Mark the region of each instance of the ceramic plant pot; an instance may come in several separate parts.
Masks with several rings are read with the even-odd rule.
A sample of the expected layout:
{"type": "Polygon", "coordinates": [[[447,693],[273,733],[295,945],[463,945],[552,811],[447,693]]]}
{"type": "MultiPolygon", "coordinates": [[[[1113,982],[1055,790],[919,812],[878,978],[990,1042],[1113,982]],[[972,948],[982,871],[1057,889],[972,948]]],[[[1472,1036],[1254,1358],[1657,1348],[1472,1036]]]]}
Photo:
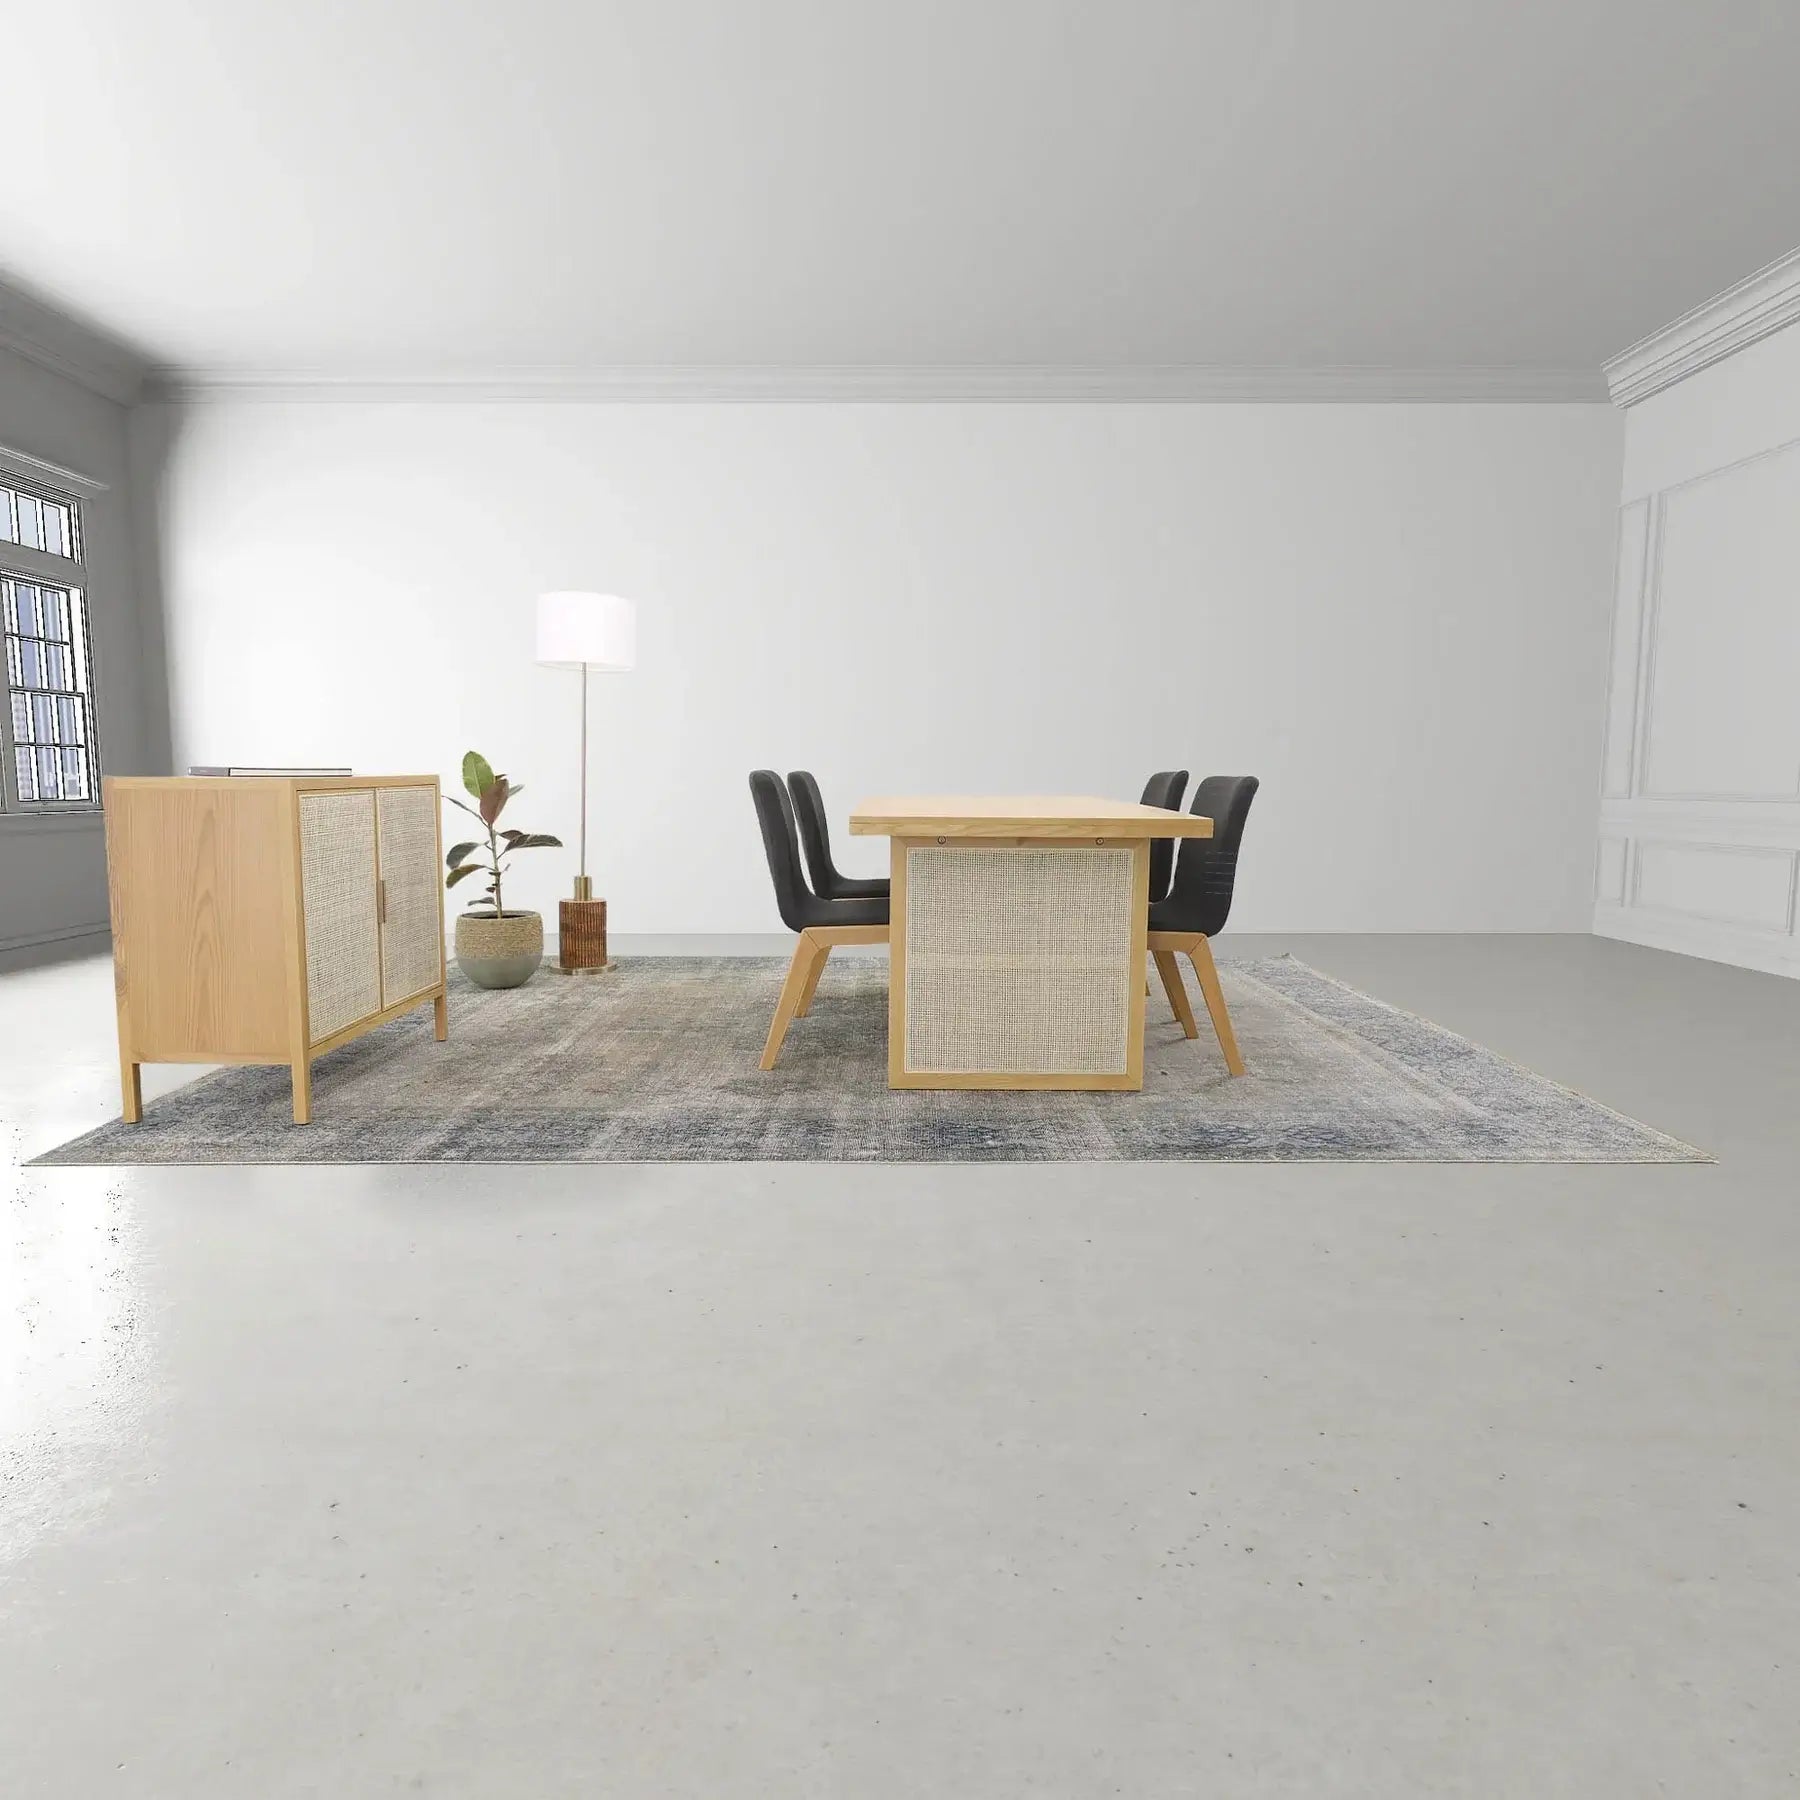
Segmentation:
{"type": "Polygon", "coordinates": [[[508,911],[500,915],[470,912],[459,915],[455,925],[456,962],[469,979],[480,987],[494,989],[519,987],[530,979],[542,962],[544,944],[542,915],[531,911],[508,911]]]}

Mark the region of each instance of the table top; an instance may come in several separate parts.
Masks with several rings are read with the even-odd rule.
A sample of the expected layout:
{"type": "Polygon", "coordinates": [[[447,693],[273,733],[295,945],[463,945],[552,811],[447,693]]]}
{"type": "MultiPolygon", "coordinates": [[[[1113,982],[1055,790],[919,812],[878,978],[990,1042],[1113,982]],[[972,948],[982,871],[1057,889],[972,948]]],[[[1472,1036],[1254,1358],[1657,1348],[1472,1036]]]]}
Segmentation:
{"type": "Polygon", "coordinates": [[[936,795],[868,799],[856,807],[850,819],[850,834],[930,837],[1149,838],[1211,837],[1213,826],[1210,818],[1101,797],[1083,796],[936,795]]]}

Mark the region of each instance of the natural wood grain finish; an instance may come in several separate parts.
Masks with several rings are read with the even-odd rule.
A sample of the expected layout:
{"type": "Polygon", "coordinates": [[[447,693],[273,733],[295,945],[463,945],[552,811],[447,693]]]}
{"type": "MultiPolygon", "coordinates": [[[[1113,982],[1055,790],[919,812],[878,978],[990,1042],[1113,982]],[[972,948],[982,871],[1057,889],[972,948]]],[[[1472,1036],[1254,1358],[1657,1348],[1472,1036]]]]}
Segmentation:
{"type": "Polygon", "coordinates": [[[287,998],[283,981],[267,979],[262,970],[279,970],[284,946],[279,860],[270,853],[284,821],[279,791],[240,796],[189,791],[116,794],[112,782],[105,784],[109,888],[121,1033],[133,1061],[192,1060],[204,1054],[286,1060],[287,998]]]}
{"type": "Polygon", "coordinates": [[[1181,1025],[1185,1036],[1191,1040],[1197,1036],[1197,1024],[1185,988],[1175,953],[1168,950],[1153,950],[1152,954],[1174,1016],[1181,1025]]]}
{"type": "Polygon", "coordinates": [[[1175,1015],[1182,1023],[1186,1037],[1196,1037],[1197,1029],[1182,986],[1175,952],[1189,956],[1230,1075],[1241,1076],[1246,1072],[1219,979],[1209,939],[1199,932],[1149,932],[1148,943],[1163,975],[1175,1015]]]}
{"type": "Polygon", "coordinates": [[[607,938],[607,902],[603,899],[562,899],[559,904],[558,962],[561,968],[571,971],[599,970],[607,968],[609,962],[607,938]]]}
{"type": "MultiPolygon", "coordinates": [[[[413,943],[412,968],[427,979],[420,992],[383,1007],[377,982],[369,1013],[311,1041],[301,849],[302,796],[425,787],[436,815],[435,776],[345,778],[110,778],[103,785],[120,1057],[122,1115],[133,1123],[141,1117],[140,1065],[147,1061],[289,1065],[297,1123],[310,1118],[312,1057],[427,1001],[434,1003],[440,1039],[447,1029],[438,870],[440,827],[425,833],[419,818],[401,875],[415,913],[415,936],[435,922],[438,948],[427,966],[420,943],[413,943]]],[[[371,817],[368,881],[379,881],[371,817]]]]}
{"type": "Polygon", "coordinates": [[[1052,840],[1075,838],[1175,838],[1212,836],[1212,820],[1191,814],[1090,796],[978,796],[887,796],[862,802],[850,817],[851,834],[927,838],[1032,838],[1052,840]]]}
{"type": "Polygon", "coordinates": [[[832,948],[840,946],[880,944],[889,941],[889,927],[878,925],[859,926],[809,927],[801,932],[780,993],[759,1064],[764,1072],[774,1069],[786,1034],[795,1017],[802,1016],[832,948]]]}

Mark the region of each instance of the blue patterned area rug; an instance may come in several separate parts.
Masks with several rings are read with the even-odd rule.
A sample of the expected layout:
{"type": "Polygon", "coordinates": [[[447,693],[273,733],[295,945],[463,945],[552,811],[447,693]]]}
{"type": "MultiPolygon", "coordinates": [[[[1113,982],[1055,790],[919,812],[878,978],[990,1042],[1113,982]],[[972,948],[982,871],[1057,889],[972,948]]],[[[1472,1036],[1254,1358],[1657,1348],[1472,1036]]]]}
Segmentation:
{"type": "Polygon", "coordinates": [[[36,1159],[45,1165],[169,1164],[816,1161],[824,1162],[1383,1161],[1542,1163],[1693,1163],[1709,1157],[1427,1021],[1379,1002],[1289,957],[1220,966],[1248,1074],[1229,1078],[1196,994],[1201,1037],[1185,1040],[1158,991],[1150,1000],[1142,1093],[892,1091],[886,1084],[886,959],[839,957],[827,969],[810,1016],[794,1023],[774,1073],[756,1067],[786,963],[761,959],[641,959],[590,982],[544,975],[513,992],[480,991],[453,975],[450,1042],[436,1043],[429,1007],[321,1057],[314,1070],[314,1124],[294,1127],[285,1069],[225,1068],[147,1105],[141,1125],[108,1124],[36,1159]]]}

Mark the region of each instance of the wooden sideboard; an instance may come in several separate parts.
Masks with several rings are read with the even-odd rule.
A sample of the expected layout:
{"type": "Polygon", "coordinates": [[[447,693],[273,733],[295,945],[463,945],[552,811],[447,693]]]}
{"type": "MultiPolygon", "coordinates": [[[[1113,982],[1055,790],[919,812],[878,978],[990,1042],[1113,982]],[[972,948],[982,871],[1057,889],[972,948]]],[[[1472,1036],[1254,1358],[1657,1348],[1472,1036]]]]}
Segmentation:
{"type": "Polygon", "coordinates": [[[422,1004],[435,1003],[437,1039],[447,1037],[439,786],[436,776],[385,777],[111,778],[103,790],[124,1119],[141,1118],[140,1066],[147,1061],[289,1065],[296,1124],[311,1120],[311,1059],[422,1004]]]}

